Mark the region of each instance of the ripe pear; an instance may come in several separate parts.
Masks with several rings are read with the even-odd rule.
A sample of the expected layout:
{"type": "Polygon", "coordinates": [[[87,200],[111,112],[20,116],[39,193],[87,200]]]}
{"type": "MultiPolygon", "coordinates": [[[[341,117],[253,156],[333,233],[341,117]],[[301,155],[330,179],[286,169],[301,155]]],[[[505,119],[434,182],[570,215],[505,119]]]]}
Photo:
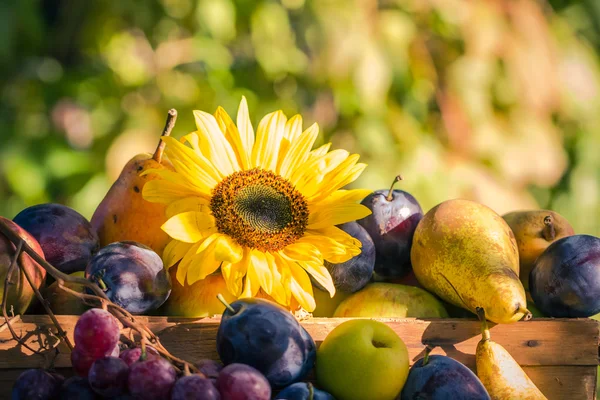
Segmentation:
{"type": "Polygon", "coordinates": [[[538,389],[506,349],[499,344],[490,340],[490,333],[485,318],[485,314],[482,309],[479,313],[482,324],[482,338],[477,347],[476,352],[476,365],[477,375],[488,392],[492,400],[547,400],[543,393],[538,389]]]}
{"type": "MultiPolygon", "coordinates": [[[[146,245],[160,255],[171,238],[160,228],[166,220],[164,204],[146,202],[142,196],[142,188],[146,182],[160,178],[155,174],[143,174],[146,170],[157,169],[173,169],[169,162],[163,159],[164,144],[161,140],[154,154],[146,153],[136,155],[124,167],[119,177],[112,186],[93,214],[91,221],[92,226],[96,229],[102,247],[114,242],[127,241],[134,241],[146,245]]],[[[171,110],[162,136],[169,136],[177,115],[175,110],[171,110]]]]}
{"type": "Polygon", "coordinates": [[[553,242],[564,237],[576,234],[569,222],[561,215],[553,211],[547,210],[526,210],[512,212],[504,215],[503,219],[507,222],[514,234],[518,245],[520,265],[520,278],[526,290],[529,290],[529,275],[535,261],[540,254],[553,242]]]}
{"type": "Polygon", "coordinates": [[[490,320],[497,323],[508,323],[517,321],[526,316],[528,320],[532,316],[526,308],[525,290],[518,277],[519,265],[517,245],[513,234],[506,222],[496,212],[481,204],[469,200],[456,199],[443,202],[429,211],[417,226],[411,251],[411,259],[415,275],[423,287],[446,301],[475,313],[476,307],[484,307],[490,320]]]}

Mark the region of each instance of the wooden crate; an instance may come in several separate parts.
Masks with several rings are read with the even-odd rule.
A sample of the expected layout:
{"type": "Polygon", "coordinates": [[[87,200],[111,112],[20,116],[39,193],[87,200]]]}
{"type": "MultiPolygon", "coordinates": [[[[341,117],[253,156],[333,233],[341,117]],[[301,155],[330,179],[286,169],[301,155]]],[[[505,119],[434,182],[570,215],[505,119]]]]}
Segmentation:
{"type": "MultiPolygon", "coordinates": [[[[588,319],[535,319],[531,321],[504,325],[491,325],[492,339],[505,347],[550,400],[574,400],[595,398],[598,357],[598,322],[588,319]]],[[[382,319],[403,339],[408,348],[411,363],[422,357],[425,343],[436,347],[432,354],[446,354],[474,369],[475,365],[474,353],[480,337],[480,323],[474,320],[458,319],[382,319]]],[[[219,319],[191,319],[164,317],[139,317],[160,337],[163,344],[175,355],[190,361],[206,358],[218,359],[215,347],[215,342],[219,319]]],[[[3,326],[0,333],[0,399],[7,399],[13,382],[23,369],[43,366],[50,360],[31,353],[17,344],[11,337],[10,332],[3,326]]],[[[34,348],[54,340],[47,332],[55,330],[48,316],[30,315],[13,324],[16,332],[27,337],[27,342],[34,348]]],[[[333,328],[347,319],[315,318],[301,322],[318,345],[333,328]]],[[[71,375],[69,351],[61,344],[59,354],[54,357],[55,368],[66,375],[71,375]]],[[[59,322],[71,338],[77,317],[73,316],[58,316],[59,322]]]]}

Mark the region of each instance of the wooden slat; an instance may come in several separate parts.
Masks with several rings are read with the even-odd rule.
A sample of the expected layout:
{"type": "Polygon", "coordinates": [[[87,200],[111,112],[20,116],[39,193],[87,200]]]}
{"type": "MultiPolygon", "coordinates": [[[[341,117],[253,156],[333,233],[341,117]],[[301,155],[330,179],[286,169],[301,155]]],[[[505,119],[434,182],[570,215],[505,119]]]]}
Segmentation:
{"type": "MultiPolygon", "coordinates": [[[[492,339],[505,347],[521,365],[531,366],[542,365],[578,365],[598,366],[598,322],[587,319],[537,319],[532,321],[492,326],[491,331],[492,339]]],[[[477,321],[448,319],[426,320],[409,319],[397,320],[384,320],[406,342],[412,362],[421,357],[425,343],[437,346],[432,354],[446,354],[471,367],[474,366],[474,352],[480,337],[480,326],[477,321]]],[[[219,319],[194,320],[163,317],[141,317],[153,331],[159,334],[162,342],[174,355],[193,360],[203,358],[216,357],[215,342],[219,319]]],[[[16,346],[7,329],[0,333],[0,368],[25,368],[40,364],[34,357],[29,357],[29,351],[16,346]]],[[[13,325],[18,332],[28,332],[32,346],[39,346],[39,342],[47,337],[39,332],[38,326],[46,330],[52,327],[48,316],[23,316],[21,321],[13,325]]],[[[334,327],[345,321],[345,319],[321,318],[313,318],[302,323],[317,342],[321,342],[334,327]]],[[[72,316],[58,316],[59,322],[71,337],[76,318],[72,316]]],[[[58,356],[56,367],[69,366],[68,354],[58,356]]]]}
{"type": "MultiPolygon", "coordinates": [[[[504,346],[523,367],[528,374],[549,399],[595,399],[596,374],[598,362],[598,322],[587,319],[536,319],[531,321],[504,325],[496,325],[491,328],[492,339],[504,346]]],[[[436,346],[432,354],[446,354],[474,369],[474,353],[480,337],[480,325],[476,320],[456,319],[435,319],[429,320],[407,319],[384,319],[386,323],[399,334],[408,347],[412,363],[421,357],[425,344],[436,346]]],[[[219,319],[206,319],[198,320],[163,317],[138,317],[160,336],[162,342],[174,355],[192,361],[204,358],[218,359],[215,343],[219,319]]],[[[8,331],[0,329],[0,398],[5,398],[12,383],[22,369],[47,365],[49,359],[31,355],[12,340],[8,331]]],[[[54,340],[46,332],[53,329],[48,316],[25,316],[13,325],[17,332],[28,336],[28,343],[35,348],[41,343],[54,340]]],[[[301,322],[319,345],[330,331],[346,319],[315,318],[301,322]]],[[[61,351],[54,360],[56,368],[70,367],[69,351],[61,344],[61,351]]],[[[59,322],[71,338],[77,316],[58,316],[59,322]]]]}

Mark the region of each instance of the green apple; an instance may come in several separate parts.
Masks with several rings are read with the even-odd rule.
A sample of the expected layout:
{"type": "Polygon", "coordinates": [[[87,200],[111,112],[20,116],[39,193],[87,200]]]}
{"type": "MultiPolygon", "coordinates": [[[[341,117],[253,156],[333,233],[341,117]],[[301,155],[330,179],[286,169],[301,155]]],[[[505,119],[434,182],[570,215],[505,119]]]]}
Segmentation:
{"type": "Polygon", "coordinates": [[[330,296],[329,292],[321,290],[313,286],[313,294],[315,299],[316,307],[312,313],[314,317],[322,317],[327,318],[332,317],[336,309],[340,303],[351,294],[337,290],[333,298],[330,296]]]}
{"type": "Polygon", "coordinates": [[[357,319],[344,322],[332,330],[322,343],[317,352],[316,367],[316,376],[318,384],[326,391],[330,393],[338,400],[394,400],[400,393],[408,376],[409,362],[407,347],[399,336],[387,325],[379,321],[364,319],[357,319]]]}
{"type": "Polygon", "coordinates": [[[360,317],[383,318],[447,318],[448,314],[441,302],[431,294],[424,290],[417,287],[390,283],[371,283],[342,301],[335,311],[333,317],[360,317]]]}

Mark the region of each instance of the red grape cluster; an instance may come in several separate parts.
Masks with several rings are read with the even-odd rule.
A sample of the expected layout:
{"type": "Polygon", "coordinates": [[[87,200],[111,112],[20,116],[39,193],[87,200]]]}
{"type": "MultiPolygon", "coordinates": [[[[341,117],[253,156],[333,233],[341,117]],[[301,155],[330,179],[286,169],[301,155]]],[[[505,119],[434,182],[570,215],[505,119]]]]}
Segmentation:
{"type": "Polygon", "coordinates": [[[198,363],[199,374],[184,374],[179,377],[176,369],[151,346],[146,346],[146,354],[142,355],[142,348],[132,348],[119,352],[120,322],[107,311],[100,309],[91,309],[82,314],[75,327],[74,334],[75,347],[71,355],[72,366],[77,375],[66,380],[62,376],[40,369],[26,370],[15,382],[12,392],[12,399],[68,400],[131,399],[158,400],[269,400],[271,396],[271,387],[263,374],[254,368],[243,364],[231,364],[223,368],[222,364],[212,360],[203,360],[198,363]]]}

